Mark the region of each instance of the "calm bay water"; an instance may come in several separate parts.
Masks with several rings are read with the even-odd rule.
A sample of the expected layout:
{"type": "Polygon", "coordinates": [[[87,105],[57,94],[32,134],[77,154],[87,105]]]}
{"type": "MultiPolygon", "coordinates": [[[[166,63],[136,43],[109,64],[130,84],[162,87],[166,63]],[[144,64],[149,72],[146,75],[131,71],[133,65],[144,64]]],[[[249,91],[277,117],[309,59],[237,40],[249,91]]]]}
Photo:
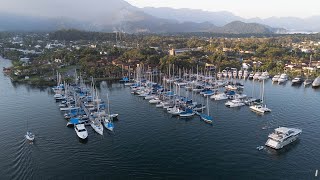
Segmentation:
{"type": "MultiPolygon", "coordinates": [[[[73,129],[66,127],[66,123],[49,88],[44,89],[34,88],[24,85],[12,84],[9,78],[0,73],[0,133],[0,179],[41,179],[100,178],[123,179],[133,178],[180,179],[310,179],[314,177],[315,170],[320,168],[320,142],[320,90],[316,89],[300,87],[292,87],[290,82],[284,85],[272,84],[270,79],[265,85],[265,94],[268,107],[272,109],[271,113],[260,117],[246,107],[231,109],[224,106],[224,102],[209,101],[211,114],[215,119],[212,126],[204,123],[197,117],[188,120],[172,117],[163,110],[151,105],[141,98],[130,94],[130,90],[119,84],[102,83],[100,90],[101,98],[106,100],[106,94],[109,93],[112,113],[119,113],[119,121],[115,122],[115,133],[105,132],[103,136],[96,134],[91,127],[87,127],[90,136],[86,142],[80,142],[73,129]],[[282,150],[278,151],[267,148],[261,151],[256,150],[257,146],[264,145],[268,135],[278,126],[298,127],[303,130],[300,140],[282,150]],[[36,140],[32,145],[25,141],[24,136],[27,130],[27,121],[31,131],[36,134],[36,140]],[[261,129],[266,126],[270,129],[261,129]]],[[[246,94],[251,95],[253,86],[256,90],[255,95],[259,94],[260,82],[244,81],[246,94]]],[[[0,67],[9,66],[11,61],[0,59],[0,67]]],[[[196,94],[195,99],[199,102],[205,102],[204,98],[196,94]]]]}

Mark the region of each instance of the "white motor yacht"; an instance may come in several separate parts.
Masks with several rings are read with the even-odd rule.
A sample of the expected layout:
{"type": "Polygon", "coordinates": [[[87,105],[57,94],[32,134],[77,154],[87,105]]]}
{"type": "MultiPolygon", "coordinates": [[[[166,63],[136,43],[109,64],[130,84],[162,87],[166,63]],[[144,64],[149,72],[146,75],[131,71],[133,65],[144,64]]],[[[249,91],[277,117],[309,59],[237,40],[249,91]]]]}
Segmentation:
{"type": "Polygon", "coordinates": [[[244,106],[245,105],[242,100],[238,99],[233,99],[235,100],[227,101],[225,104],[226,106],[232,108],[233,107],[237,107],[244,106]]]}
{"type": "Polygon", "coordinates": [[[35,137],[35,136],[32,132],[28,131],[26,135],[25,134],[26,139],[30,141],[34,141],[35,137]]]}
{"type": "Polygon", "coordinates": [[[262,105],[253,105],[249,107],[251,110],[257,113],[263,114],[267,112],[271,112],[271,109],[267,108],[265,104],[264,106],[262,105]]]}
{"type": "Polygon", "coordinates": [[[285,82],[289,79],[288,78],[287,74],[283,73],[285,74],[281,74],[278,80],[278,84],[280,84],[285,82]]]}
{"type": "Polygon", "coordinates": [[[74,126],[74,129],[78,137],[82,139],[86,139],[88,137],[88,133],[86,129],[84,124],[78,124],[74,126]]]}
{"type": "Polygon", "coordinates": [[[272,82],[278,82],[279,78],[280,78],[280,74],[275,75],[272,79],[272,82]]]}
{"type": "Polygon", "coordinates": [[[313,87],[315,88],[320,86],[320,76],[318,77],[313,81],[312,86],[313,87]]]}
{"type": "Polygon", "coordinates": [[[280,149],[289,144],[295,141],[302,132],[302,130],[301,129],[282,127],[278,127],[280,128],[276,128],[274,132],[267,137],[269,138],[267,141],[265,145],[275,149],[280,149]]]}

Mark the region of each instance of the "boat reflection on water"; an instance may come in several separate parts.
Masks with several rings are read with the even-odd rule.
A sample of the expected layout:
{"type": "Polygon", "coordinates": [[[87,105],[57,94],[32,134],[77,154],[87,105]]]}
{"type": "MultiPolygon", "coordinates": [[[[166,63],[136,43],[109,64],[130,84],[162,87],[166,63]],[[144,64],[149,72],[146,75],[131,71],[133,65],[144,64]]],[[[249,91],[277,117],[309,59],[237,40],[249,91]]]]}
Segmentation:
{"type": "Polygon", "coordinates": [[[88,140],[88,138],[84,139],[78,138],[77,136],[77,138],[81,144],[87,144],[88,140]]]}

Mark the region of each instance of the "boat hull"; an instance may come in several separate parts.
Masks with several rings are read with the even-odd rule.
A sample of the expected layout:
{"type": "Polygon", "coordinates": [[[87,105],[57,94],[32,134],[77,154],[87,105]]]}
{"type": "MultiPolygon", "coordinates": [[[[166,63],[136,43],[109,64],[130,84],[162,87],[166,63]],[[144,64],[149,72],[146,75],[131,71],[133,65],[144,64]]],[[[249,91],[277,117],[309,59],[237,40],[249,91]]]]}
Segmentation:
{"type": "Polygon", "coordinates": [[[272,148],[277,150],[282,148],[287,145],[297,140],[300,134],[298,134],[296,135],[291,137],[286,140],[287,141],[282,142],[278,142],[271,139],[268,139],[268,140],[265,145],[272,148]]]}

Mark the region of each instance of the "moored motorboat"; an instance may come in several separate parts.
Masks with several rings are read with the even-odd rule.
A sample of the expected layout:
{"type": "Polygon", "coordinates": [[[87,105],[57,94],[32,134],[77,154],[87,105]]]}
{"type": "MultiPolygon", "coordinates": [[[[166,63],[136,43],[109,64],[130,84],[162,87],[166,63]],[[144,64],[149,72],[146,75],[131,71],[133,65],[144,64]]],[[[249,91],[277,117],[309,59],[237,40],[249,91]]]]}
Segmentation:
{"type": "Polygon", "coordinates": [[[280,84],[286,82],[288,79],[288,75],[284,73],[282,74],[281,74],[278,80],[278,84],[280,84]]]}
{"type": "Polygon", "coordinates": [[[78,137],[82,139],[86,139],[88,137],[88,133],[86,129],[84,124],[76,124],[74,127],[74,129],[78,137]]]}
{"type": "Polygon", "coordinates": [[[303,81],[302,77],[300,76],[295,77],[294,79],[292,79],[291,83],[292,81],[292,85],[301,85],[303,81]]]}
{"type": "Polygon", "coordinates": [[[280,78],[280,74],[278,74],[274,76],[273,75],[272,82],[278,82],[279,78],[280,78]]]}
{"type": "Polygon", "coordinates": [[[305,79],[305,81],[303,83],[305,87],[311,85],[313,81],[310,79],[305,79]]]}

